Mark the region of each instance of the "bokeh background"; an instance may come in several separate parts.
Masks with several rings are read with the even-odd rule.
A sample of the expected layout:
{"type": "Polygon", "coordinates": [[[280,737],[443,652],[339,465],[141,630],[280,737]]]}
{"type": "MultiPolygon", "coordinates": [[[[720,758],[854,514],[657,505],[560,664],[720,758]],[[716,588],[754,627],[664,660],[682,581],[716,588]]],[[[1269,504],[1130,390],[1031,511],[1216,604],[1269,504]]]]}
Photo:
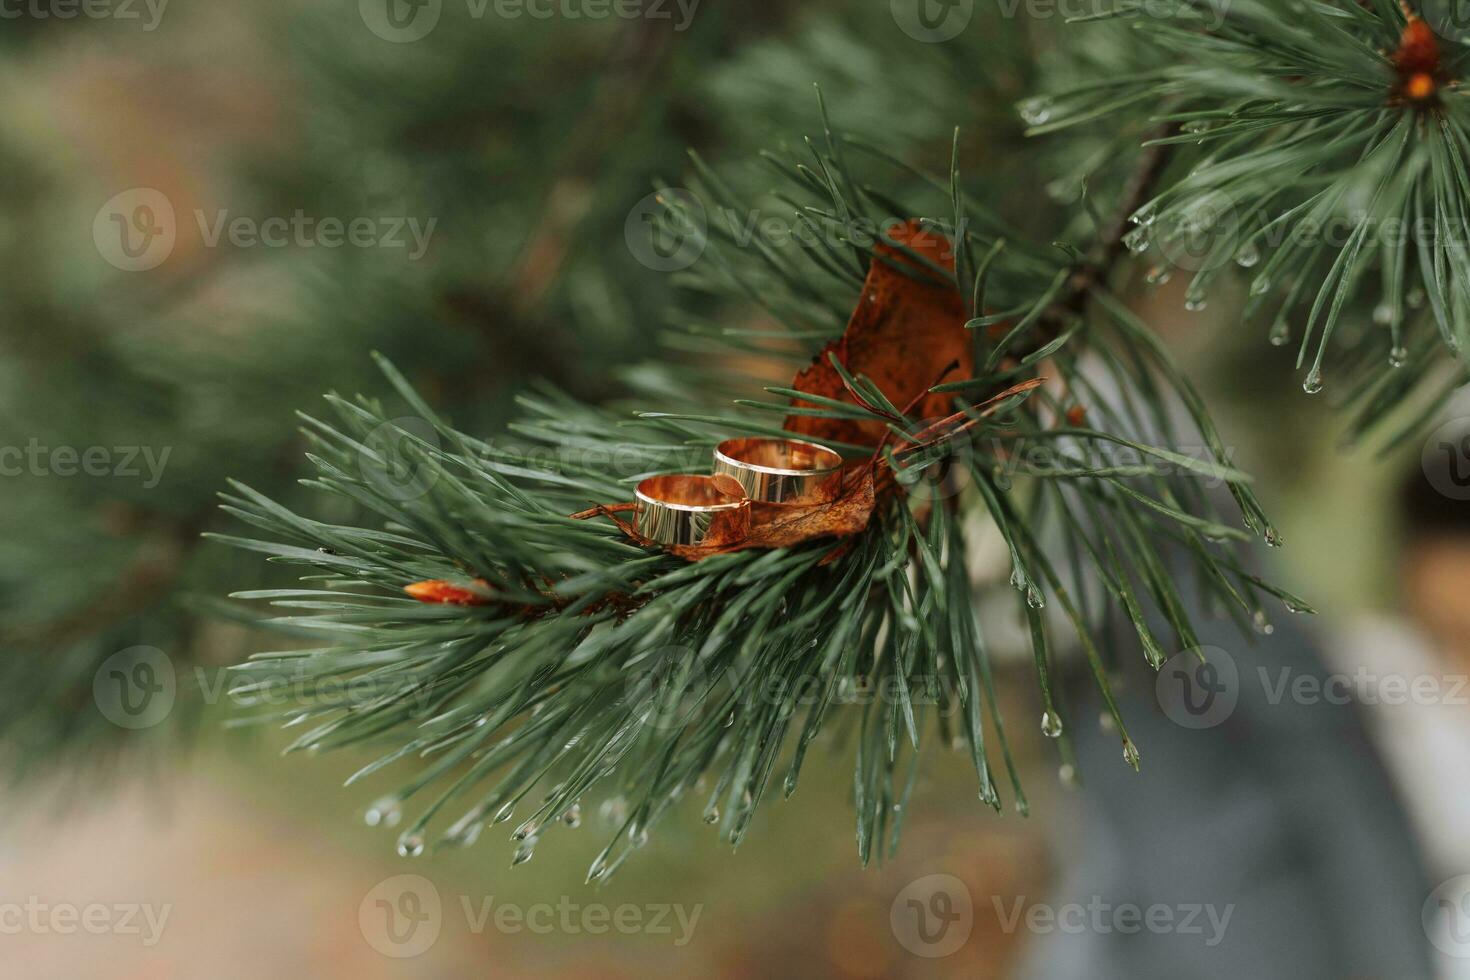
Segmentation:
{"type": "MultiPolygon", "coordinates": [[[[64,0],[0,3],[0,444],[109,448],[108,474],[23,473],[0,482],[0,747],[9,777],[0,828],[0,901],[170,905],[162,938],[25,931],[0,935],[5,975],[32,978],[598,976],[1010,976],[1029,939],[1001,928],[988,897],[1041,902],[1058,874],[1058,849],[1086,802],[1059,779],[1053,749],[1027,724],[1013,725],[1034,813],[995,816],[976,802],[963,759],[930,758],[898,858],[865,871],[855,862],[846,760],[815,768],[793,801],[768,807],[736,855],[690,809],[605,887],[581,884],[601,841],[601,814],[514,869],[503,833],[469,848],[406,860],[393,853],[393,833],[362,819],[382,786],[341,784],[362,758],[279,756],[289,734],[231,729],[229,704],[182,699],[165,725],[122,732],[91,704],[96,665],[118,650],[144,643],[211,679],[266,641],[215,614],[212,598],[274,580],[259,560],[199,538],[225,526],[214,497],[231,475],[291,501],[303,469],[295,411],[315,411],[323,391],[387,393],[368,352],[382,350],[463,429],[491,432],[504,423],[519,388],[541,378],[589,400],[615,395],[619,371],[657,352],[677,282],[639,263],[625,240],[629,219],[660,178],[677,185],[691,147],[750,187],[763,187],[756,151],[821,131],[812,84],[819,82],[836,123],[942,173],[956,124],[966,172],[984,174],[989,204],[1042,238],[1073,220],[1080,162],[1106,142],[1026,140],[1013,103],[1076,68],[1077,50],[1059,51],[1060,19],[984,2],[952,39],[918,39],[893,3],[758,1],[642,4],[643,16],[590,15],[606,5],[568,0],[543,17],[457,1],[362,0],[65,4],[64,0]],[[459,902],[698,906],[692,937],[469,928],[459,902]],[[375,885],[400,873],[429,877],[450,911],[437,943],[412,960],[384,958],[364,937],[358,910],[375,885]],[[960,876],[977,899],[974,934],[959,952],[938,960],[916,956],[890,927],[890,906],[909,883],[936,872],[960,876]],[[278,246],[210,238],[220,219],[368,219],[375,243],[328,248],[308,233],[278,246]],[[112,242],[114,213],[171,239],[163,260],[138,272],[112,242]],[[124,474],[117,448],[169,451],[155,479],[124,474]],[[421,254],[381,239],[411,219],[432,228],[421,254]],[[140,189],[162,195],[174,214],[139,214],[140,189]]],[[[1238,324],[1239,283],[1221,286],[1206,311],[1184,312],[1176,281],[1136,299],[1202,388],[1240,465],[1252,472],[1288,546],[1263,556],[1272,575],[1337,625],[1397,605],[1393,488],[1421,447],[1391,447],[1384,458],[1339,452],[1329,404],[1302,396],[1287,351],[1238,324]]],[[[1009,717],[1039,718],[1028,669],[1020,662],[1002,678],[1009,717]]],[[[733,304],[704,311],[727,322],[759,319],[759,310],[733,304]]],[[[1105,66],[1123,50],[1104,32],[1086,57],[1105,66]]]]}

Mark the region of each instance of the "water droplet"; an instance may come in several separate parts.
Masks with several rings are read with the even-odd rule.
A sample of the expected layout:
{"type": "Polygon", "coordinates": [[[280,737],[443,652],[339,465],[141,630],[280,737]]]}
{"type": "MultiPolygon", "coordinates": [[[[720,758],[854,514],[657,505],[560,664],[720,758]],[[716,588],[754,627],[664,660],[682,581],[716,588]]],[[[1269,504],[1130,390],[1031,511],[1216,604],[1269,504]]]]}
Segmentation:
{"type": "Polygon", "coordinates": [[[795,772],[788,772],[783,782],[783,796],[788,799],[793,795],[797,787],[797,778],[795,772]]]}
{"type": "Polygon", "coordinates": [[[1034,126],[1041,125],[1050,120],[1054,107],[1054,101],[1049,97],[1042,96],[1026,99],[1019,103],[1017,107],[1022,118],[1028,125],[1034,126]]]}
{"type": "Polygon", "coordinates": [[[1140,760],[1140,754],[1135,744],[1129,739],[1125,739],[1123,745],[1123,756],[1126,763],[1135,770],[1139,770],[1140,760]]]}
{"type": "Polygon", "coordinates": [[[1203,292],[1192,290],[1186,293],[1185,302],[1185,309],[1192,312],[1197,312],[1206,308],[1207,304],[1207,298],[1203,292]]]}
{"type": "Polygon", "coordinates": [[[581,822],[581,809],[580,805],[574,803],[564,812],[561,819],[564,824],[571,828],[576,828],[580,826],[581,822]]]}
{"type": "Polygon", "coordinates": [[[1373,312],[1373,319],[1374,323],[1380,326],[1389,326],[1393,322],[1394,316],[1394,307],[1391,303],[1386,302],[1376,305],[1373,312]]]}
{"type": "Polygon", "coordinates": [[[1156,264],[1147,271],[1145,277],[1146,282],[1151,285],[1163,285],[1170,281],[1172,274],[1172,270],[1167,266],[1163,264],[1156,264]]]}
{"type": "Polygon", "coordinates": [[[513,840],[522,841],[535,836],[539,830],[539,825],[534,818],[526,821],[513,831],[511,836],[513,840]]]}
{"type": "Polygon", "coordinates": [[[364,816],[365,823],[371,827],[383,826],[388,827],[396,826],[401,820],[402,816],[401,801],[392,796],[381,798],[369,807],[364,816]]]}
{"type": "Polygon", "coordinates": [[[1403,367],[1408,358],[1408,352],[1406,348],[1400,345],[1392,348],[1389,355],[1389,362],[1392,367],[1397,368],[1403,367]]]}
{"type": "Polygon", "coordinates": [[[1303,390],[1308,394],[1316,394],[1322,391],[1324,386],[1320,371],[1315,365],[1309,372],[1303,383],[1303,390]]]}
{"type": "Polygon", "coordinates": [[[513,867],[523,864],[530,860],[534,855],[534,851],[538,838],[533,836],[521,842],[516,848],[513,854],[511,865],[513,867]]]}
{"type": "Polygon", "coordinates": [[[1063,724],[1060,718],[1056,714],[1049,710],[1043,712],[1041,723],[1041,728],[1042,732],[1046,737],[1053,738],[1059,738],[1063,732],[1063,724]]]}
{"type": "Polygon", "coordinates": [[[1288,612],[1295,614],[1305,614],[1311,612],[1310,608],[1306,606],[1288,599],[1285,599],[1283,603],[1288,612]]]}
{"type": "Polygon", "coordinates": [[[1183,124],[1180,128],[1182,133],[1192,135],[1202,134],[1208,132],[1211,127],[1211,123],[1204,120],[1191,120],[1183,124]]]}
{"type": "Polygon", "coordinates": [[[1282,537],[1274,526],[1267,525],[1264,532],[1264,540],[1268,547],[1281,547],[1284,542],[1282,537]]]}
{"type": "Polygon", "coordinates": [[[1075,786],[1077,781],[1075,767],[1069,763],[1065,763],[1059,767],[1058,773],[1060,781],[1066,785],[1071,786],[1075,786]]]}
{"type": "Polygon", "coordinates": [[[1251,268],[1259,263],[1261,256],[1259,248],[1254,241],[1249,241],[1236,252],[1235,261],[1241,268],[1251,268]]]}
{"type": "Polygon", "coordinates": [[[1271,280],[1263,274],[1255,277],[1252,281],[1249,290],[1250,296],[1258,296],[1263,295],[1271,289],[1271,280]]]}
{"type": "Polygon", "coordinates": [[[630,836],[630,842],[634,848],[640,848],[646,845],[649,838],[649,834],[646,828],[639,827],[630,836]]]}
{"type": "Polygon", "coordinates": [[[720,812],[718,806],[712,803],[703,811],[702,818],[706,824],[715,824],[719,822],[720,818],[720,812]]]}
{"type": "Polygon", "coordinates": [[[413,833],[402,836],[397,843],[397,849],[399,856],[408,858],[417,857],[424,852],[425,840],[422,834],[413,833]]]}
{"type": "Polygon", "coordinates": [[[513,814],[514,806],[514,802],[507,802],[498,809],[493,818],[493,822],[497,824],[507,822],[513,814]]]}
{"type": "Polygon", "coordinates": [[[1013,565],[1009,580],[1011,587],[1021,592],[1025,591],[1029,584],[1028,579],[1021,566],[1017,565],[1013,565]]]}
{"type": "Polygon", "coordinates": [[[1263,635],[1270,635],[1274,633],[1274,627],[1269,621],[1263,610],[1257,610],[1254,614],[1252,620],[1254,629],[1263,635]]]}
{"type": "Polygon", "coordinates": [[[1406,301],[1408,306],[1414,309],[1419,309],[1424,305],[1426,298],[1425,292],[1420,288],[1415,287],[1406,294],[1406,301]]]}
{"type": "Polygon", "coordinates": [[[1123,242],[1130,252],[1137,254],[1147,251],[1150,243],[1148,230],[1146,225],[1140,225],[1123,236],[1123,242]]]}
{"type": "Polygon", "coordinates": [[[1146,203],[1139,208],[1131,215],[1129,220],[1135,224],[1145,226],[1153,224],[1156,219],[1157,211],[1157,207],[1155,202],[1151,201],[1146,203]]]}
{"type": "Polygon", "coordinates": [[[1268,341],[1273,346],[1280,347],[1286,345],[1290,340],[1290,326],[1285,316],[1281,314],[1273,324],[1268,335],[1268,341]]]}
{"type": "Polygon", "coordinates": [[[1033,609],[1043,609],[1046,604],[1044,594],[1034,585],[1028,585],[1026,591],[1026,602],[1029,607],[1033,609]]]}
{"type": "Polygon", "coordinates": [[[587,882],[591,882],[602,878],[607,873],[607,863],[605,855],[599,855],[589,868],[587,876],[587,882]]]}

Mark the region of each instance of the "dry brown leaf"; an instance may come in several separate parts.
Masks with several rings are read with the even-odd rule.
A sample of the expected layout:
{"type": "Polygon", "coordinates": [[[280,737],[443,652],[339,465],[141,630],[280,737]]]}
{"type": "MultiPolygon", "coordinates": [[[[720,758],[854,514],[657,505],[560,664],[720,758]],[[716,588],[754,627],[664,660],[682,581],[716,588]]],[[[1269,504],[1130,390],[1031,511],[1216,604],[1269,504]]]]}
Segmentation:
{"type": "MultiPolygon", "coordinates": [[[[791,386],[797,390],[859,405],[827,357],[833,352],[850,374],[867,376],[895,406],[912,416],[927,420],[951,414],[952,394],[926,392],[948,375],[968,378],[973,370],[972,340],[965,328],[966,312],[962,298],[953,285],[914,278],[877,258],[871,263],[859,301],[841,338],[823,348],[811,365],[797,375],[791,386]]],[[[787,418],[784,429],[804,436],[876,447],[888,431],[882,422],[793,415],[787,418]]],[[[887,236],[949,271],[954,267],[953,247],[948,239],[913,220],[889,228],[887,236]]],[[[912,267],[918,275],[936,275],[896,249],[880,241],[875,251],[896,263],[912,267]]],[[[794,399],[793,407],[812,407],[812,403],[794,399]]]]}

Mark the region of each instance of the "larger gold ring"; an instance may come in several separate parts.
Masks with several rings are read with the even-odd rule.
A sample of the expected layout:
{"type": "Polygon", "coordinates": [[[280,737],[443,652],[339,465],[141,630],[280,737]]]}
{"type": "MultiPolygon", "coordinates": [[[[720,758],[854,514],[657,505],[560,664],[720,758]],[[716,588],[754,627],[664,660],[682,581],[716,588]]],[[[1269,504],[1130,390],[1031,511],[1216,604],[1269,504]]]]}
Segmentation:
{"type": "Polygon", "coordinates": [[[816,504],[829,502],[837,497],[840,489],[842,457],[837,453],[814,443],[794,439],[750,437],[725,440],[715,448],[713,471],[736,479],[753,501],[771,504],[816,504]]]}
{"type": "Polygon", "coordinates": [[[645,538],[664,545],[691,545],[724,546],[744,540],[750,533],[750,501],[743,493],[739,484],[727,477],[678,474],[664,474],[643,479],[635,489],[637,508],[634,527],[645,538]]]}

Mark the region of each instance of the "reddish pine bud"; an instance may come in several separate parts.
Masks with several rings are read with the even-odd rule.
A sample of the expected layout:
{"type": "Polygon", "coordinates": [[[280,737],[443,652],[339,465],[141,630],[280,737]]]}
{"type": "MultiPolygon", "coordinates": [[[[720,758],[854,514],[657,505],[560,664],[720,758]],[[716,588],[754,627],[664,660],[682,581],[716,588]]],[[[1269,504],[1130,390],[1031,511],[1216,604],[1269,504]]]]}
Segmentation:
{"type": "Polygon", "coordinates": [[[1443,80],[1442,63],[1438,40],[1432,30],[1422,19],[1411,15],[1401,36],[1400,45],[1391,58],[1399,79],[1397,90],[1402,97],[1412,102],[1424,102],[1435,95],[1443,80]]]}
{"type": "Polygon", "coordinates": [[[484,579],[473,579],[470,587],[455,584],[446,580],[427,580],[413,583],[404,587],[405,593],[422,602],[470,606],[475,605],[485,605],[491,602],[489,585],[484,579]]]}

